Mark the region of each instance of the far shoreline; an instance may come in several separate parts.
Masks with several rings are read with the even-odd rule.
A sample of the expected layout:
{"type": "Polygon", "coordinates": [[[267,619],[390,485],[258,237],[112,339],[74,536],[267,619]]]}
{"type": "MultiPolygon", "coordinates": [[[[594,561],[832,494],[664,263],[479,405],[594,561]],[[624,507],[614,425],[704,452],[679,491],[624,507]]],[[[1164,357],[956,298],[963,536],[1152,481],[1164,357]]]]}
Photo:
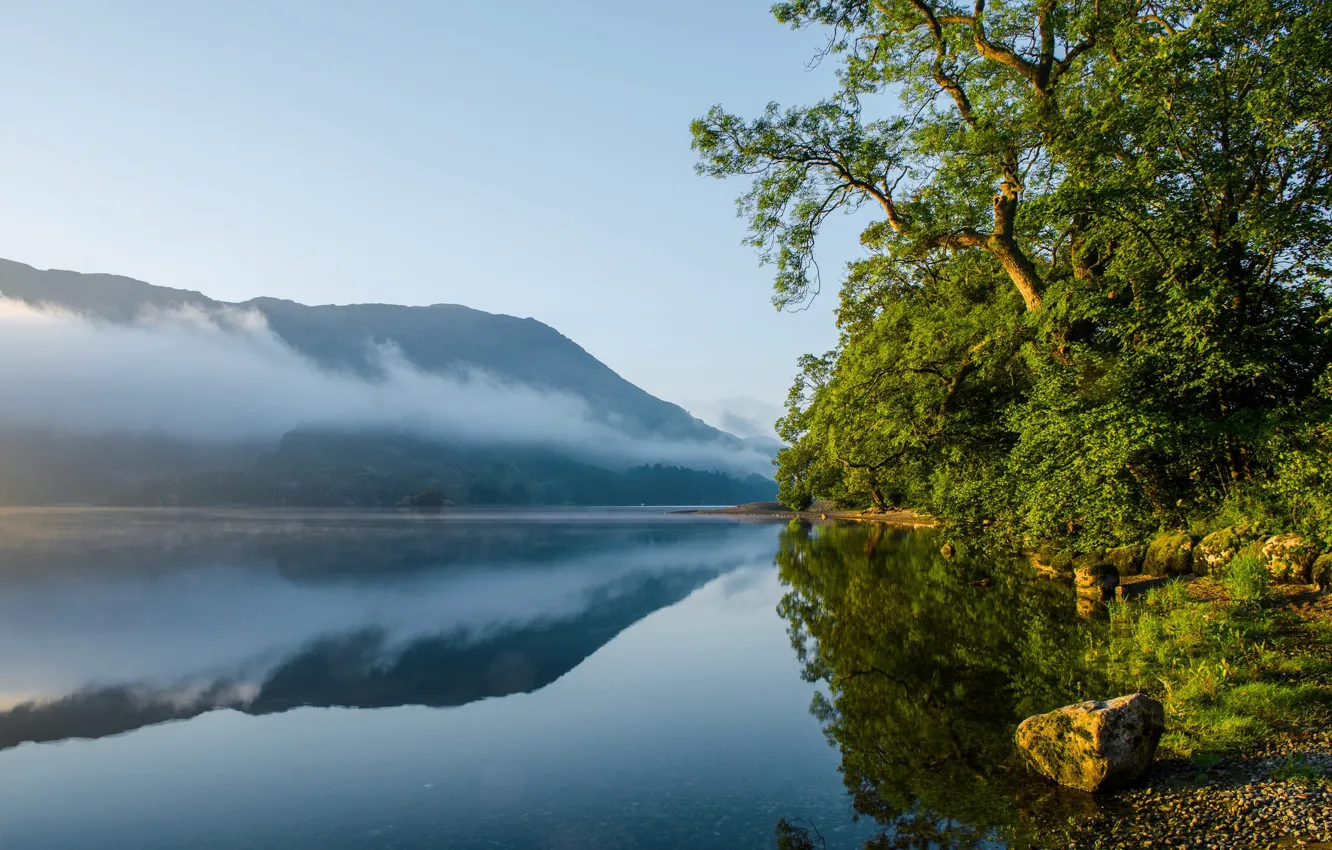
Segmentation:
{"type": "Polygon", "coordinates": [[[795,511],[777,502],[753,502],[729,507],[677,511],[674,513],[691,515],[729,516],[738,518],[780,520],[800,519],[813,520],[834,520],[878,523],[903,528],[934,528],[938,523],[932,518],[909,509],[882,511],[849,511],[845,510],[823,511],[795,511]]]}

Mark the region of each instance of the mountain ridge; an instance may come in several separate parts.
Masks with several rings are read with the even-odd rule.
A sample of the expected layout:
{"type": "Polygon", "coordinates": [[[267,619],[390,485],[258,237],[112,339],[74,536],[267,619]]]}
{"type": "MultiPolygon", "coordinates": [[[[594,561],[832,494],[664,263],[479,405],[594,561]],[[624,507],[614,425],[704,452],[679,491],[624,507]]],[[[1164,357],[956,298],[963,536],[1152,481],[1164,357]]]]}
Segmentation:
{"type": "Polygon", "coordinates": [[[262,296],[239,302],[221,301],[197,291],[157,285],[126,276],[55,269],[43,270],[12,260],[0,259],[0,295],[36,307],[55,307],[88,318],[124,325],[135,323],[146,311],[192,308],[217,315],[232,309],[251,309],[263,316],[270,329],[287,345],[325,369],[351,372],[367,379],[382,377],[381,365],[373,355],[373,346],[392,343],[412,366],[432,374],[456,374],[470,365],[506,381],[579,395],[631,435],[714,443],[740,449],[742,440],[691,415],[680,406],[657,397],[628,381],[565,334],[537,319],[483,311],[463,305],[442,303],[414,306],[381,303],[308,305],[292,300],[262,296]]]}
{"type": "MultiPolygon", "coordinates": [[[[254,311],[276,340],[316,367],[308,372],[347,375],[368,385],[401,386],[402,366],[447,379],[439,387],[467,387],[477,371],[514,390],[533,389],[540,393],[477,433],[413,430],[411,423],[293,419],[278,436],[203,443],[162,426],[159,412],[144,421],[161,432],[100,431],[74,419],[53,428],[33,419],[0,417],[0,504],[82,503],[140,505],[376,506],[446,504],[724,504],[771,499],[776,489],[770,475],[755,475],[772,449],[717,429],[632,384],[556,329],[537,320],[476,310],[462,305],[307,305],[270,296],[228,303],[192,290],[166,288],[125,276],[38,269],[14,261],[0,260],[0,295],[35,309],[55,309],[102,326],[153,327],[153,313],[195,309],[244,341],[234,311],[254,311]]],[[[113,383],[148,361],[115,361],[116,371],[97,373],[113,383]]],[[[447,390],[427,397],[438,406],[470,403],[447,390]]],[[[87,384],[86,365],[76,361],[74,391],[87,384]]],[[[203,388],[212,374],[203,366],[189,385],[203,388]]],[[[41,359],[23,368],[24,378],[41,374],[41,359]]],[[[113,398],[113,405],[136,404],[134,392],[113,398]]],[[[188,404],[192,389],[172,397],[172,405],[188,404]]]]}

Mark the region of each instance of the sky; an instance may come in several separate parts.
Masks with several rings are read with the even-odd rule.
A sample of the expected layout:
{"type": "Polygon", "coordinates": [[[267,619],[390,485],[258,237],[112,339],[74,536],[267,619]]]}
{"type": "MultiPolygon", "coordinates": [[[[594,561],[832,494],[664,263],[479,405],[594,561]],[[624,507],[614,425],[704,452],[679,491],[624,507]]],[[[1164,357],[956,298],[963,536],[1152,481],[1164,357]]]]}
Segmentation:
{"type": "MultiPolygon", "coordinates": [[[[799,355],[834,345],[835,281],[805,312],[780,313],[771,306],[771,269],[760,267],[734,208],[745,183],[696,177],[687,125],[715,103],[751,116],[769,102],[810,103],[832,92],[832,67],[808,67],[823,34],[791,31],[772,20],[766,0],[678,0],[672,3],[578,2],[235,2],[0,0],[7,37],[0,61],[0,256],[45,268],[117,273],[234,302],[266,294],[308,303],[451,303],[541,320],[558,329],[629,380],[715,424],[746,435],[766,432],[781,407],[799,355]]],[[[858,250],[852,226],[839,222],[821,243],[820,264],[830,278],[858,250]]]]}

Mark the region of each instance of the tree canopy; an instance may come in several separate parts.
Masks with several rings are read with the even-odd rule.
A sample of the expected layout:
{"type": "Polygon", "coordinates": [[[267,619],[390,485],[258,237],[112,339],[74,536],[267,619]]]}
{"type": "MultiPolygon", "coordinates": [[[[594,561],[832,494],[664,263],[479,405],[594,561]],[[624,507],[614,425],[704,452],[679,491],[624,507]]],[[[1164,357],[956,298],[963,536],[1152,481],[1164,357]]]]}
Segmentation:
{"type": "Polygon", "coordinates": [[[700,174],[752,180],[739,205],[762,260],[774,266],[776,306],[801,306],[819,293],[816,238],[830,215],[848,211],[863,218],[863,255],[845,269],[835,317],[841,334],[834,351],[804,358],[779,429],[790,445],[778,459],[782,499],[796,507],[818,498],[856,506],[910,504],[957,524],[1033,539],[1059,537],[1090,546],[1132,539],[1154,528],[1232,509],[1269,512],[1332,542],[1332,496],[1324,485],[1332,462],[1332,315],[1328,301],[1332,252],[1332,5],[1322,0],[1051,0],[960,3],[931,0],[793,0],[772,7],[778,22],[827,33],[821,62],[836,62],[837,88],[819,103],[742,118],[716,106],[692,125],[700,174]]]}

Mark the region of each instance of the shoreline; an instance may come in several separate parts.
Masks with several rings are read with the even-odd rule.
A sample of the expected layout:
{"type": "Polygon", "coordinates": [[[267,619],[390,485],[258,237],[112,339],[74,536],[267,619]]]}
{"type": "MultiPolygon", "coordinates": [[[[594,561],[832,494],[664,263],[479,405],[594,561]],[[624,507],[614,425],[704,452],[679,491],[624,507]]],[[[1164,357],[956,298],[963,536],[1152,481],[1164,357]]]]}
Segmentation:
{"type": "Polygon", "coordinates": [[[828,521],[832,520],[877,523],[903,528],[935,528],[938,524],[934,519],[909,509],[882,512],[874,511],[794,511],[776,502],[754,502],[728,507],[675,511],[674,513],[685,515],[727,516],[741,519],[778,520],[801,519],[819,521],[828,521]]]}

